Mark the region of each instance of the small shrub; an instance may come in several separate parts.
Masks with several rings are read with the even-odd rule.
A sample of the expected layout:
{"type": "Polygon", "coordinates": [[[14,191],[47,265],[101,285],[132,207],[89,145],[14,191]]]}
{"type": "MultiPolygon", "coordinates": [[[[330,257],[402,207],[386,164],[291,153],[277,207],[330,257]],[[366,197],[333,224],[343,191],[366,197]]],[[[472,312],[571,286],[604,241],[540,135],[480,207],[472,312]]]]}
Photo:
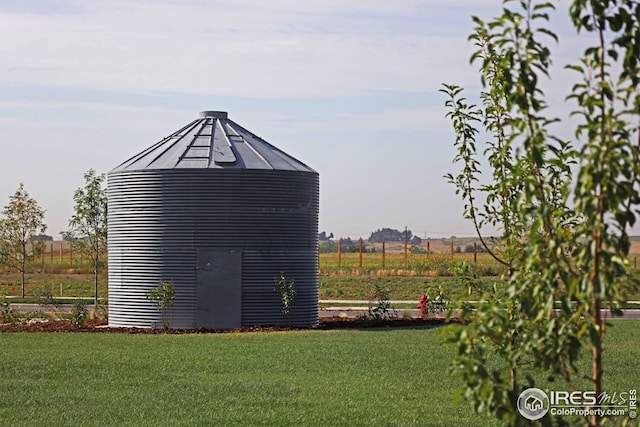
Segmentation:
{"type": "Polygon", "coordinates": [[[363,318],[366,320],[377,320],[375,321],[385,320],[398,317],[397,310],[392,305],[390,301],[390,291],[378,283],[372,283],[368,297],[369,305],[367,313],[363,314],[363,318]],[[374,307],[374,301],[376,305],[374,307]]]}
{"type": "Polygon", "coordinates": [[[9,303],[4,295],[0,295],[0,323],[9,323],[13,324],[16,323],[19,317],[17,311],[11,307],[9,303]]]}
{"type": "Polygon", "coordinates": [[[497,276],[500,274],[497,267],[495,266],[483,266],[479,268],[479,275],[484,276],[497,276]]]}
{"type": "Polygon", "coordinates": [[[89,314],[87,308],[87,304],[83,300],[79,299],[74,302],[71,313],[71,321],[75,327],[79,327],[83,326],[85,321],[89,314]]]}
{"type": "Polygon", "coordinates": [[[282,306],[282,311],[287,319],[288,323],[291,323],[291,314],[295,307],[296,301],[296,286],[293,279],[288,280],[282,271],[279,277],[274,278],[274,283],[275,285],[274,290],[279,292],[282,306]]]}
{"type": "Polygon", "coordinates": [[[59,315],[62,311],[61,306],[55,298],[51,292],[51,291],[45,288],[35,288],[34,291],[34,295],[36,298],[37,304],[46,309],[50,312],[54,313],[57,318],[59,315]]]}
{"type": "Polygon", "coordinates": [[[104,303],[99,302],[97,306],[95,308],[95,315],[97,319],[103,319],[107,320],[108,318],[108,305],[104,303]]]}
{"type": "Polygon", "coordinates": [[[34,295],[37,301],[38,305],[47,306],[55,304],[56,302],[51,292],[44,288],[40,287],[33,290],[34,295]]]}
{"type": "Polygon", "coordinates": [[[433,296],[428,302],[428,314],[443,314],[448,310],[449,306],[449,301],[445,292],[442,287],[443,286],[438,286],[435,291],[433,289],[429,289],[428,294],[433,296]]]}
{"type": "Polygon", "coordinates": [[[160,281],[159,286],[156,288],[149,290],[146,294],[147,299],[155,303],[161,313],[164,328],[169,330],[172,326],[173,314],[172,308],[176,297],[174,284],[170,281],[160,281]]]}
{"type": "Polygon", "coordinates": [[[409,252],[412,254],[425,254],[426,252],[426,250],[420,246],[414,245],[413,245],[409,248],[409,252]]]}

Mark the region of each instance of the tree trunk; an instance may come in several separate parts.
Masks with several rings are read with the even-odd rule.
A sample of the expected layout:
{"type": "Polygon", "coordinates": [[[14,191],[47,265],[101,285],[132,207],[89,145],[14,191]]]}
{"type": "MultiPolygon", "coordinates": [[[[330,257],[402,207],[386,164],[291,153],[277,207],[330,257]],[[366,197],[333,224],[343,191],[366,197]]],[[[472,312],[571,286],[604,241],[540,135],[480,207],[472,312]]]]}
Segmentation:
{"type": "Polygon", "coordinates": [[[94,254],[94,310],[97,308],[98,304],[98,253],[94,254]]]}
{"type": "Polygon", "coordinates": [[[24,262],[22,267],[21,274],[21,292],[22,298],[25,298],[25,279],[24,262]]]}
{"type": "Polygon", "coordinates": [[[26,255],[26,243],[22,242],[22,255],[20,267],[21,277],[21,292],[22,298],[25,298],[25,283],[26,255]]]}
{"type": "MultiPolygon", "coordinates": [[[[592,349],[592,368],[594,384],[594,389],[596,396],[600,396],[602,392],[603,367],[602,363],[603,345],[604,332],[602,319],[601,318],[601,308],[600,301],[595,297],[593,302],[594,312],[593,324],[598,328],[598,338],[592,349]]],[[[600,425],[600,419],[598,415],[594,414],[591,419],[590,426],[595,427],[600,425]]]]}

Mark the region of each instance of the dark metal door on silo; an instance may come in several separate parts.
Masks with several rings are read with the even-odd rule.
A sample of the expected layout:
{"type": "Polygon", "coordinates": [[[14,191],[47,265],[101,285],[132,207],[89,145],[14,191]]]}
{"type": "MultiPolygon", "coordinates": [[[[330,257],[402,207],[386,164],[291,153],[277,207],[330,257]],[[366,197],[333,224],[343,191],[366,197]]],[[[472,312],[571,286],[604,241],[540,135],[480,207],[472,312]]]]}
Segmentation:
{"type": "Polygon", "coordinates": [[[237,328],[241,326],[241,298],[242,276],[242,250],[199,249],[197,255],[197,328],[237,328]]]}

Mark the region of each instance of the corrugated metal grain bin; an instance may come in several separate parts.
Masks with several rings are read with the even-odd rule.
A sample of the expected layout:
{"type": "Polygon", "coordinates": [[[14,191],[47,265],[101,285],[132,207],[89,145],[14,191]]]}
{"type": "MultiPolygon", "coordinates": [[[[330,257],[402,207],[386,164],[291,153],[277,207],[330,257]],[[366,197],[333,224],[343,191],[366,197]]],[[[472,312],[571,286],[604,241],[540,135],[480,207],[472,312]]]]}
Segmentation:
{"type": "Polygon", "coordinates": [[[203,111],[198,119],[118,166],[108,174],[109,326],[162,327],[162,318],[155,305],[147,299],[146,293],[163,281],[173,281],[176,291],[176,300],[173,307],[172,324],[174,328],[233,328],[243,326],[292,323],[297,326],[316,326],[318,321],[318,247],[319,176],[317,172],[228,119],[225,112],[203,111]],[[274,279],[282,273],[295,282],[297,293],[296,305],[291,318],[284,317],[279,293],[274,290],[274,279]]]}

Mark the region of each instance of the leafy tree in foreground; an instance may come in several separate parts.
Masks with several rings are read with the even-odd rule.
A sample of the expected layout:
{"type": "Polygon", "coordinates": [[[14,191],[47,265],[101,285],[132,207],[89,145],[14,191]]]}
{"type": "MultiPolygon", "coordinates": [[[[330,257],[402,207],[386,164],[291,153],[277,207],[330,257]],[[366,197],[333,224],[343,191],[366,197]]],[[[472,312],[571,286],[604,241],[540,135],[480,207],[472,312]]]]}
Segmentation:
{"type": "Polygon", "coordinates": [[[106,189],[102,186],[106,175],[102,174],[98,175],[91,169],[84,174],[85,184],[84,188],[79,188],[74,192],[73,199],[75,203],[74,214],[69,222],[70,230],[66,235],[81,252],[89,257],[93,265],[94,277],[94,304],[98,306],[98,284],[100,257],[107,251],[107,198],[106,189]]]}
{"type": "Polygon", "coordinates": [[[21,182],[18,189],[10,198],[9,204],[5,207],[0,218],[0,262],[19,271],[21,275],[21,289],[22,297],[25,298],[25,279],[26,263],[40,254],[43,249],[42,242],[34,240],[36,236],[45,232],[47,227],[44,223],[44,210],[38,205],[37,201],[29,196],[21,182]]]}
{"type": "MultiPolygon", "coordinates": [[[[548,378],[561,379],[567,390],[580,390],[575,381],[586,380],[598,396],[603,392],[603,356],[606,325],[601,309],[609,308],[617,313],[624,300],[624,289],[632,280],[626,273],[630,245],[628,230],[635,224],[639,201],[640,147],[640,39],[639,35],[640,2],[628,0],[573,0],[568,11],[577,31],[594,42],[569,69],[576,71],[577,79],[566,99],[576,105],[572,115],[579,120],[568,122],[547,115],[547,106],[540,82],[550,74],[551,55],[547,43],[558,39],[548,28],[552,3],[527,0],[515,2],[506,0],[502,15],[486,23],[475,17],[476,30],[470,38],[478,48],[470,60],[479,65],[483,88],[480,106],[470,104],[461,96],[462,88],[445,84],[443,91],[449,96],[446,106],[456,134],[456,163],[461,165],[460,173],[447,175],[465,201],[465,216],[473,222],[486,250],[507,268],[508,288],[502,293],[497,287],[487,293],[475,312],[462,302],[457,306],[469,320],[468,325],[454,327],[448,339],[458,351],[452,369],[465,380],[464,395],[472,401],[477,411],[491,414],[511,426],[527,421],[517,414],[516,401],[521,391],[535,385],[530,373],[536,370],[546,372],[548,378]],[[552,128],[575,126],[575,143],[553,136],[552,128]],[[490,244],[481,231],[486,225],[500,229],[499,244],[490,244]],[[589,351],[592,365],[588,372],[577,367],[578,358],[589,351]],[[479,168],[483,160],[489,167],[491,179],[484,178],[479,168]],[[488,134],[490,141],[478,148],[479,133],[488,134]],[[560,308],[554,312],[554,301],[560,301],[560,308]]],[[[538,423],[562,425],[566,420],[546,414],[538,423]]],[[[594,415],[583,420],[591,426],[603,425],[609,421],[594,415]]]]}

